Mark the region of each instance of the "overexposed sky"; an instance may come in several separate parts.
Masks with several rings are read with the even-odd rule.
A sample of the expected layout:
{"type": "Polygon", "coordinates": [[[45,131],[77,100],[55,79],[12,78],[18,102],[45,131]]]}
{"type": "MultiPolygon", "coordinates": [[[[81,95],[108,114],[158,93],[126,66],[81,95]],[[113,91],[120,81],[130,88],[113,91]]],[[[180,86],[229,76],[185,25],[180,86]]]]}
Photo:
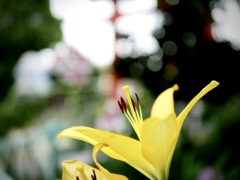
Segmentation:
{"type": "MultiPolygon", "coordinates": [[[[96,1],[84,0],[51,0],[50,5],[51,11],[54,17],[62,20],[62,24],[61,26],[63,34],[63,40],[71,46],[75,48],[84,56],[92,62],[96,67],[109,67],[113,62],[115,57],[115,53],[119,52],[124,54],[126,47],[130,47],[131,51],[143,53],[153,53],[159,49],[157,42],[151,34],[159,25],[161,26],[163,22],[163,15],[155,11],[157,7],[157,0],[143,0],[119,1],[115,6],[112,0],[100,0],[96,1]],[[124,41],[120,40],[121,45],[116,44],[115,33],[115,29],[124,34],[130,35],[130,41],[124,41]],[[111,20],[116,10],[121,14],[114,24],[111,20]],[[116,47],[121,49],[116,51],[116,47]]],[[[126,52],[129,55],[133,52],[126,52]]]]}

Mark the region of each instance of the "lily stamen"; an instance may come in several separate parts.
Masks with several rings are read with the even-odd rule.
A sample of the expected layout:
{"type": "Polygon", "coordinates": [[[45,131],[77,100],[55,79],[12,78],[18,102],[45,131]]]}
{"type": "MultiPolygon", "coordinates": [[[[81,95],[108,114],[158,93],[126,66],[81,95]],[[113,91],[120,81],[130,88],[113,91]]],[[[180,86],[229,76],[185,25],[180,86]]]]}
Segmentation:
{"type": "Polygon", "coordinates": [[[121,96],[121,104],[123,108],[123,112],[126,112],[127,110],[127,106],[123,98],[121,96]]]}
{"type": "Polygon", "coordinates": [[[136,92],[135,95],[137,100],[138,106],[138,111],[136,111],[136,115],[137,113],[138,119],[141,121],[139,122],[143,122],[143,120],[142,113],[140,100],[136,92]]]}
{"type": "Polygon", "coordinates": [[[126,116],[133,128],[140,140],[140,129],[143,122],[141,106],[139,98],[137,94],[135,93],[136,98],[137,102],[137,107],[134,101],[130,95],[130,88],[129,86],[125,86],[122,88],[125,94],[127,99],[128,107],[127,107],[126,103],[122,97],[121,97],[119,102],[118,100],[118,104],[122,112],[126,116]]]}
{"type": "Polygon", "coordinates": [[[140,107],[140,100],[136,92],[135,94],[137,101],[137,102],[140,107]]]}
{"type": "Polygon", "coordinates": [[[122,113],[124,114],[123,108],[119,100],[118,102],[119,108],[120,108],[122,113]]]}
{"type": "Polygon", "coordinates": [[[134,102],[132,98],[130,97],[131,98],[131,102],[134,110],[136,113],[136,107],[134,102]]]}
{"type": "Polygon", "coordinates": [[[91,175],[92,179],[93,180],[97,180],[96,174],[93,168],[93,175],[91,175]]]}
{"type": "MultiPolygon", "coordinates": [[[[127,108],[126,104],[123,98],[121,97],[120,99],[122,100],[118,101],[118,104],[123,114],[125,114],[125,115],[128,119],[130,123],[132,126],[133,128],[134,126],[135,128],[136,124],[127,108]]],[[[136,131],[137,131],[137,129],[133,129],[136,131]]]]}

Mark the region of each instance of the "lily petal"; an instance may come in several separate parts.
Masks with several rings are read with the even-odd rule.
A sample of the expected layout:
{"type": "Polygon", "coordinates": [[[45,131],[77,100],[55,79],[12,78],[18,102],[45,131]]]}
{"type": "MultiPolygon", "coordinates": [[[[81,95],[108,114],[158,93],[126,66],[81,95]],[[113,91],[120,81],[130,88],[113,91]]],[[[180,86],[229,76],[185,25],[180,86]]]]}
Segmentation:
{"type": "Polygon", "coordinates": [[[100,171],[106,176],[108,180],[125,180],[129,179],[125,177],[125,176],[117,174],[110,173],[110,172],[98,163],[97,158],[97,154],[103,147],[107,147],[107,145],[102,143],[100,143],[96,145],[95,144],[92,155],[95,163],[100,171]]]}
{"type": "Polygon", "coordinates": [[[140,146],[140,142],[132,138],[118,134],[110,132],[92,128],[79,126],[80,127],[74,127],[63,130],[58,136],[59,137],[66,137],[81,140],[91,144],[95,146],[96,145],[100,143],[103,143],[109,145],[101,150],[107,155],[112,158],[123,161],[130,165],[142,173],[146,176],[151,179],[154,177],[153,172],[154,174],[154,170],[151,164],[148,163],[143,156],[141,152],[140,146]]]}
{"type": "Polygon", "coordinates": [[[162,119],[166,119],[169,115],[174,113],[175,112],[174,107],[174,101],[173,97],[174,91],[178,90],[178,85],[175,85],[171,88],[169,88],[161,93],[157,98],[153,104],[151,112],[151,117],[162,119]]]}
{"type": "Polygon", "coordinates": [[[108,180],[106,176],[100,171],[99,170],[88,165],[80,161],[76,160],[66,160],[62,162],[63,173],[62,174],[62,180],[74,180],[78,179],[83,180],[90,180],[93,174],[95,174],[98,178],[99,179],[104,180],[108,180]]]}
{"type": "Polygon", "coordinates": [[[213,80],[194,97],[184,109],[178,116],[177,119],[177,121],[179,124],[181,126],[185,119],[188,114],[192,108],[199,100],[200,99],[206,94],[213,89],[219,85],[219,83],[218,82],[213,80]]]}
{"type": "Polygon", "coordinates": [[[149,118],[145,120],[142,127],[141,138],[141,147],[142,153],[145,158],[148,162],[152,164],[155,169],[155,176],[159,180],[164,180],[168,179],[168,174],[173,153],[178,139],[179,133],[179,128],[177,123],[175,114],[171,113],[168,117],[164,119],[154,118],[149,118]]]}

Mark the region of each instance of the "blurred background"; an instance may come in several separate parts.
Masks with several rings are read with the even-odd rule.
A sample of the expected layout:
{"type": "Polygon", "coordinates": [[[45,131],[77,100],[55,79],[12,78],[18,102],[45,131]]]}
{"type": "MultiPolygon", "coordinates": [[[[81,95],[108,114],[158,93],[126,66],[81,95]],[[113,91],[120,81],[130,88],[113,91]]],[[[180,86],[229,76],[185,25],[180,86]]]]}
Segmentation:
{"type": "MultiPolygon", "coordinates": [[[[19,1],[9,0],[0,2],[0,162],[0,179],[9,180],[43,180],[61,179],[61,160],[78,159],[90,164],[94,165],[91,155],[92,147],[86,143],[71,139],[56,139],[57,134],[62,130],[69,127],[79,125],[95,127],[131,136],[135,136],[127,120],[122,114],[117,104],[117,100],[123,95],[121,87],[127,84],[132,86],[132,92],[138,93],[142,105],[144,118],[148,117],[153,102],[157,95],[174,84],[178,84],[180,88],[175,94],[175,106],[177,115],[193,97],[206,85],[213,79],[220,82],[220,86],[213,90],[197,103],[185,120],[172,162],[170,173],[170,179],[187,180],[207,180],[240,179],[240,149],[238,145],[240,134],[240,85],[239,81],[240,73],[239,65],[240,55],[240,4],[239,0],[120,0],[65,0],[19,1]]],[[[123,173],[130,179],[146,179],[144,176],[126,164],[101,156],[98,161],[112,172],[123,173]]]]}

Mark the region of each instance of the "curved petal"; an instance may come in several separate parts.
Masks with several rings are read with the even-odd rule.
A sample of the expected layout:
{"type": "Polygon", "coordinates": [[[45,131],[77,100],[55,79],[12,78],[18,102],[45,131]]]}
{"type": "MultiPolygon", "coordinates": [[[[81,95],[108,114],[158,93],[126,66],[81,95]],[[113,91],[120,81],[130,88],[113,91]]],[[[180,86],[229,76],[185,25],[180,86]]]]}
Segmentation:
{"type": "Polygon", "coordinates": [[[174,106],[174,101],[173,97],[174,91],[178,90],[178,85],[174,85],[173,87],[166,90],[161,93],[157,98],[154,103],[152,107],[151,113],[151,117],[162,119],[163,119],[167,118],[170,114],[175,113],[174,106]]]}
{"type": "Polygon", "coordinates": [[[88,180],[92,179],[91,177],[94,173],[98,178],[99,179],[104,180],[108,180],[108,178],[101,172],[97,169],[90,166],[80,161],[76,160],[67,160],[62,162],[63,173],[62,174],[62,180],[76,180],[77,178],[81,180],[88,180]]]}
{"type": "Polygon", "coordinates": [[[206,94],[213,89],[219,85],[219,83],[218,82],[213,80],[194,97],[184,109],[178,116],[177,119],[177,121],[179,124],[181,126],[185,119],[188,114],[194,105],[206,94]]]}
{"type": "Polygon", "coordinates": [[[128,178],[122,175],[110,173],[110,172],[98,163],[97,158],[97,154],[103,147],[107,147],[107,145],[102,143],[100,143],[96,145],[95,144],[92,155],[93,157],[93,159],[99,170],[106,176],[108,180],[127,180],[128,178]]]}
{"type": "Polygon", "coordinates": [[[142,153],[145,158],[148,162],[152,164],[155,169],[155,173],[157,178],[160,180],[166,180],[168,177],[169,170],[172,157],[178,138],[179,134],[179,127],[176,121],[176,117],[175,114],[170,114],[167,118],[163,119],[155,118],[150,118],[145,120],[142,127],[141,138],[141,147],[142,153]]]}
{"type": "Polygon", "coordinates": [[[79,127],[74,127],[63,130],[58,136],[59,137],[65,137],[72,138],[84,141],[93,145],[95,145],[99,143],[103,143],[108,145],[108,147],[103,148],[102,151],[107,155],[112,158],[123,161],[135,168],[146,176],[152,179],[153,175],[153,168],[144,158],[141,153],[140,146],[140,142],[132,138],[118,134],[101,130],[87,127],[77,126],[79,127]]]}

